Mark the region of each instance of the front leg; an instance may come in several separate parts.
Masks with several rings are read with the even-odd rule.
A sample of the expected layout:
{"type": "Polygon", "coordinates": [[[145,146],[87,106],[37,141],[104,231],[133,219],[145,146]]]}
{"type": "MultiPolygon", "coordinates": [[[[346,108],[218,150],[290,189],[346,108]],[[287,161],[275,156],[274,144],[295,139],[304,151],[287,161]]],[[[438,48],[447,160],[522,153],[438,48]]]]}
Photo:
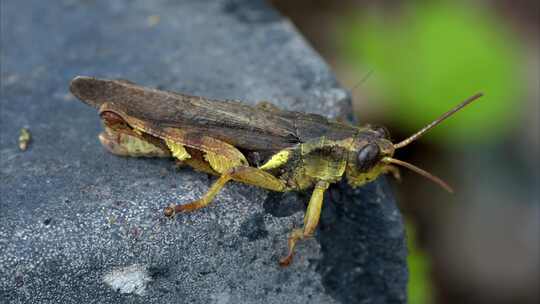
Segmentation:
{"type": "Polygon", "coordinates": [[[318,224],[320,216],[324,195],[325,190],[329,187],[329,183],[325,181],[319,181],[315,186],[307,208],[304,220],[304,225],[303,229],[294,229],[289,236],[288,241],[288,254],[279,261],[280,266],[288,266],[292,261],[294,254],[294,250],[297,242],[306,238],[311,237],[314,233],[318,224]]]}
{"type": "Polygon", "coordinates": [[[391,173],[394,178],[395,179],[399,182],[401,181],[401,177],[399,169],[395,166],[391,165],[388,165],[384,166],[381,172],[382,174],[386,174],[391,173]]]}

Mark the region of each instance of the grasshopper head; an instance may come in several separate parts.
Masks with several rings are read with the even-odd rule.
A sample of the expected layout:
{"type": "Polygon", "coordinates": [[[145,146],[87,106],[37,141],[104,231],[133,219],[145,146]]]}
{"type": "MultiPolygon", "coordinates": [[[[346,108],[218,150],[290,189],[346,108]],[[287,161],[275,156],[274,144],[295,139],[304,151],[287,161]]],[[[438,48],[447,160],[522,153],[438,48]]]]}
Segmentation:
{"type": "Polygon", "coordinates": [[[383,127],[372,127],[370,126],[360,133],[355,143],[353,143],[353,148],[350,154],[346,170],[347,179],[350,185],[354,187],[360,186],[377,178],[384,170],[385,165],[382,160],[393,156],[395,148],[389,138],[388,132],[383,127]]]}
{"type": "Polygon", "coordinates": [[[429,124],[408,138],[396,144],[392,143],[386,129],[379,127],[368,127],[365,131],[361,133],[353,153],[355,159],[349,159],[349,163],[347,169],[347,176],[349,183],[353,186],[359,186],[364,184],[373,180],[382,173],[391,172],[397,172],[393,165],[397,165],[405,167],[433,181],[449,192],[453,192],[452,188],[441,179],[409,163],[393,158],[395,150],[406,146],[414,141],[447,118],[483,95],[480,93],[470,97],[429,124]]]}
{"type": "Polygon", "coordinates": [[[372,170],[385,157],[392,157],[395,149],[389,138],[389,132],[383,127],[370,127],[367,131],[363,133],[365,140],[358,144],[356,151],[356,156],[354,160],[355,165],[359,173],[366,173],[372,170]]]}

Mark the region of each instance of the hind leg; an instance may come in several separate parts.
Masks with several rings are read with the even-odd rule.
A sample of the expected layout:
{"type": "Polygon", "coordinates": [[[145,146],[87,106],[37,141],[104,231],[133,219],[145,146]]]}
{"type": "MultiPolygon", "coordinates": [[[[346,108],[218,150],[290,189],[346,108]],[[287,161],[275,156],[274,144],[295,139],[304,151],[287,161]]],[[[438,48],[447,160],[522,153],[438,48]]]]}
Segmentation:
{"type": "MultiPolygon", "coordinates": [[[[220,176],[201,199],[195,201],[188,204],[180,205],[171,205],[164,210],[164,214],[169,217],[173,217],[176,213],[193,211],[207,206],[228,181],[234,180],[276,191],[285,191],[285,185],[278,179],[272,175],[256,168],[250,167],[244,155],[232,145],[210,137],[202,136],[198,143],[200,147],[205,147],[204,156],[199,162],[207,162],[206,169],[210,169],[220,176]]],[[[190,165],[194,165],[189,163],[190,159],[199,159],[192,157],[188,159],[184,159],[184,163],[190,165]]],[[[197,166],[201,167],[202,163],[197,163],[197,166]]]]}
{"type": "Polygon", "coordinates": [[[171,217],[180,212],[190,212],[204,207],[211,203],[220,190],[221,190],[229,180],[234,180],[254,185],[274,191],[285,191],[285,185],[278,179],[266,172],[252,167],[244,166],[234,168],[230,169],[223,173],[214,183],[202,198],[191,203],[180,205],[172,205],[164,209],[164,213],[167,217],[171,217]]]}

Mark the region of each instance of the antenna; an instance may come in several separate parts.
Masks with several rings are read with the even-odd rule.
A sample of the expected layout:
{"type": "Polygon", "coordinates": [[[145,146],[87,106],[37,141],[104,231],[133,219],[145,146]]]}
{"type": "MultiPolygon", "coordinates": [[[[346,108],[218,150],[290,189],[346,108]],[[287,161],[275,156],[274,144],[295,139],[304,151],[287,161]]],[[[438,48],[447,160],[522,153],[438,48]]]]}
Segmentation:
{"type": "Polygon", "coordinates": [[[374,70],[370,70],[361,80],[350,89],[351,92],[358,88],[361,85],[372,75],[374,70]]]}
{"type": "Polygon", "coordinates": [[[458,105],[452,109],[442,115],[434,121],[429,124],[408,138],[394,145],[394,149],[398,149],[406,146],[420,137],[428,131],[439,124],[446,119],[461,109],[475,100],[483,96],[483,93],[478,93],[468,98],[458,105]]]}
{"type": "Polygon", "coordinates": [[[450,193],[454,193],[453,189],[445,182],[443,180],[436,176],[424,170],[409,163],[396,159],[389,157],[384,157],[382,160],[383,162],[393,164],[399,165],[407,168],[421,175],[434,182],[443,188],[450,193]]]}

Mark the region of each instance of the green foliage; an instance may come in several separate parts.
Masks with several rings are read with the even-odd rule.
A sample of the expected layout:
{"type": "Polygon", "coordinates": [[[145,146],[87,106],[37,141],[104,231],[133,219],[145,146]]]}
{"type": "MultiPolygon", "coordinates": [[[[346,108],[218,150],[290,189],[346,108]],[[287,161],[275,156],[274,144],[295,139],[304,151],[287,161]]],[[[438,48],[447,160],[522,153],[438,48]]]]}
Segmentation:
{"type": "Polygon", "coordinates": [[[429,273],[430,269],[429,262],[429,258],[418,246],[416,242],[414,224],[408,221],[406,223],[408,250],[409,250],[408,261],[409,272],[410,274],[408,288],[408,300],[410,304],[425,304],[431,302],[432,292],[432,288],[429,273]]]}
{"type": "Polygon", "coordinates": [[[479,91],[487,95],[431,133],[427,138],[450,144],[484,141],[499,139],[514,128],[523,110],[522,99],[525,89],[521,61],[523,52],[517,48],[518,40],[504,28],[504,24],[485,8],[462,4],[438,2],[435,4],[422,4],[405,8],[404,13],[397,15],[381,14],[371,11],[347,19],[343,27],[344,39],[341,44],[349,59],[364,70],[374,69],[374,76],[365,84],[379,95],[381,101],[387,102],[389,112],[387,117],[408,132],[415,131],[465,98],[479,91]]]}

